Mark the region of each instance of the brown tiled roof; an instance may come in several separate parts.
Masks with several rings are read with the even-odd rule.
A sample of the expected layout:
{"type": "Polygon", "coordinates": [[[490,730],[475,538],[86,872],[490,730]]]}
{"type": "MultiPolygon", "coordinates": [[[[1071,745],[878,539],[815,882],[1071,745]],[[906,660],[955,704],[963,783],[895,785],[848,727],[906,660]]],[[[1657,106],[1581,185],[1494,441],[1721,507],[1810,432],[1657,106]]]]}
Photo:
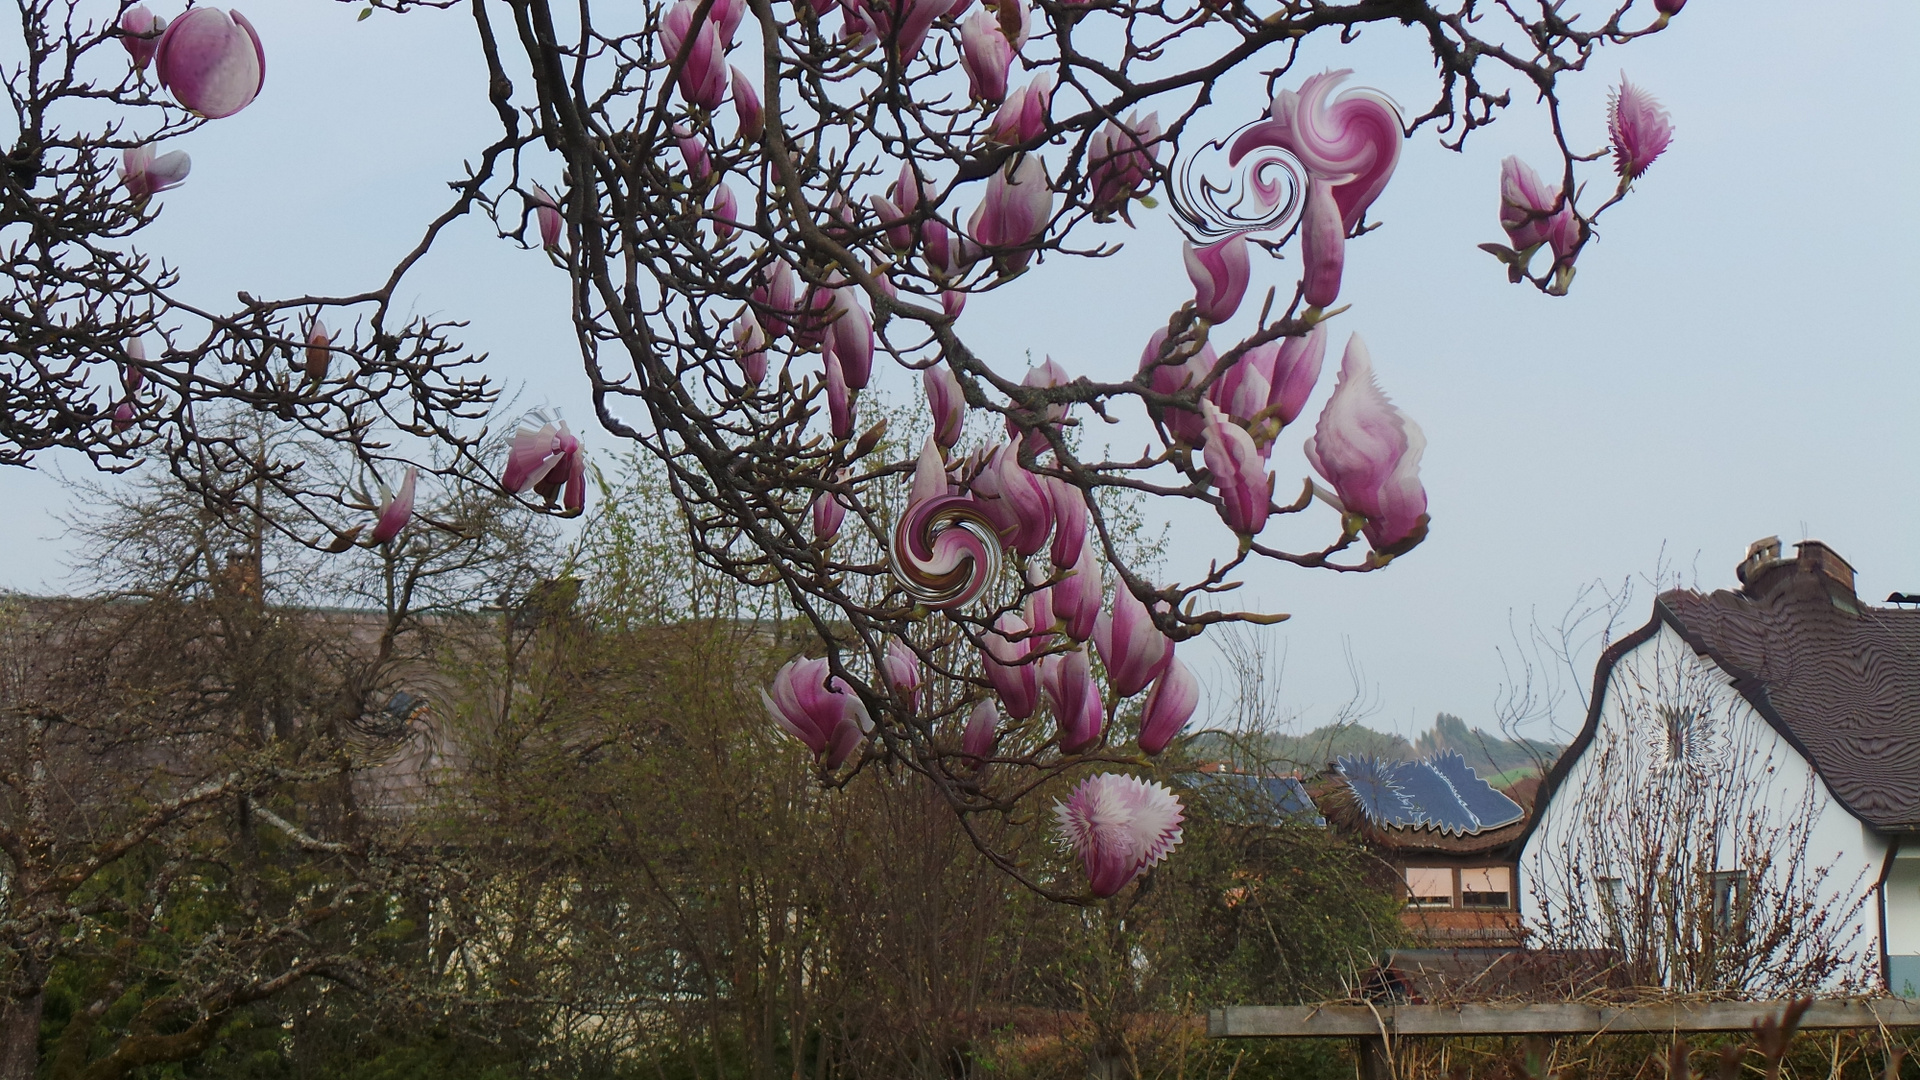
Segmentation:
{"type": "Polygon", "coordinates": [[[1668,622],[1698,651],[1728,671],[1742,695],[1814,765],[1832,792],[1857,818],[1878,829],[1898,831],[1920,828],[1920,611],[1867,607],[1822,574],[1801,572],[1770,583],[1758,596],[1723,590],[1708,595],[1678,590],[1661,594],[1657,606],[1668,622]]]}

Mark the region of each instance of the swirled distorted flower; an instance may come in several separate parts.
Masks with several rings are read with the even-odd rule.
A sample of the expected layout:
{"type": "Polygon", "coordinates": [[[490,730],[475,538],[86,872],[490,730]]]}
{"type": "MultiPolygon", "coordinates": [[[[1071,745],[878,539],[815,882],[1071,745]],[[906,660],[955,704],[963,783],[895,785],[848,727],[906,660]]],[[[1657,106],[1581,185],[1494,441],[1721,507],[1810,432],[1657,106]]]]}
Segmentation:
{"type": "Polygon", "coordinates": [[[933,421],[933,441],[943,448],[952,448],[959,440],[966,415],[967,408],[963,393],[956,376],[944,363],[936,363],[923,371],[923,386],[933,421]]]}
{"type": "Polygon", "coordinates": [[[983,10],[970,15],[961,25],[961,63],[969,79],[970,93],[973,99],[993,104],[1001,103],[1007,96],[1009,70],[1015,53],[992,14],[983,10]]]}
{"type": "Polygon", "coordinates": [[[1426,441],[1420,427],[1390,402],[1377,385],[1364,341],[1356,334],[1350,337],[1337,383],[1305,448],[1308,461],[1332,486],[1346,512],[1364,517],[1363,532],[1376,553],[1391,556],[1410,549],[1424,538],[1428,529],[1427,497],[1419,477],[1419,465],[1426,441]]]}
{"type": "Polygon", "coordinates": [[[1246,233],[1289,229],[1300,211],[1307,175],[1301,163],[1286,149],[1272,145],[1238,146],[1242,136],[1272,122],[1263,120],[1223,140],[1205,141],[1178,161],[1177,183],[1170,185],[1171,206],[1183,233],[1205,245],[1246,233]]]}
{"type": "MultiPolygon", "coordinates": [[[[1163,327],[1155,330],[1142,354],[1139,370],[1151,372],[1148,386],[1156,393],[1173,395],[1202,384],[1218,361],[1211,344],[1206,344],[1183,361],[1168,363],[1161,357],[1167,342],[1167,330],[1163,327]]],[[[1150,416],[1161,423],[1176,441],[1189,446],[1199,446],[1204,440],[1204,422],[1196,403],[1195,407],[1148,405],[1147,410],[1150,416]]]]}
{"type": "Polygon", "coordinates": [[[1669,115],[1652,96],[1629,82],[1623,74],[1620,86],[1610,94],[1608,125],[1616,171],[1625,183],[1639,177],[1670,144],[1673,133],[1669,115]]]}
{"type": "Polygon", "coordinates": [[[191,168],[191,159],[185,151],[174,151],[156,157],[151,146],[144,145],[127,148],[122,154],[121,181],[136,205],[144,206],[153,194],[179,186],[187,177],[191,168]]]}
{"type": "Polygon", "coordinates": [[[692,24],[699,5],[695,0],[680,0],[661,17],[659,32],[662,56],[669,64],[680,58],[684,47],[685,57],[678,72],[677,83],[683,100],[710,110],[718,107],[724,99],[729,79],[728,67],[724,58],[725,50],[711,10],[696,29],[692,24]]]}
{"type": "Polygon", "coordinates": [[[827,769],[840,766],[872,729],[872,720],[860,698],[837,676],[832,676],[829,662],[823,658],[793,660],[778,670],[769,689],[761,690],[762,701],[774,723],[805,746],[818,758],[824,756],[827,769]]]}
{"type": "Polygon", "coordinates": [[[1122,696],[1131,696],[1146,688],[1163,671],[1173,655],[1174,645],[1156,626],[1147,608],[1122,581],[1116,585],[1111,610],[1100,614],[1095,623],[1093,639],[1114,690],[1122,696]]]}
{"type": "Polygon", "coordinates": [[[1169,661],[1165,671],[1158,677],[1150,689],[1143,705],[1138,744],[1143,752],[1153,756],[1161,753],[1182,730],[1197,708],[1199,693],[1198,682],[1183,663],[1176,658],[1169,661]]]}
{"type": "Polygon", "coordinates": [[[238,113],[255,99],[263,85],[265,69],[264,51],[256,31],[239,11],[223,12],[211,7],[192,7],[168,25],[155,46],[154,57],[157,80],[189,111],[212,120],[238,113]]]}
{"type": "Polygon", "coordinates": [[[156,51],[159,37],[166,27],[166,20],[156,16],[142,3],[129,9],[122,15],[119,25],[121,43],[128,53],[135,70],[144,73],[148,67],[156,51]]]}
{"type": "Polygon", "coordinates": [[[1161,147],[1162,133],[1156,112],[1141,120],[1136,114],[1129,114],[1124,126],[1111,121],[1097,130],[1089,139],[1087,156],[1091,193],[1091,208],[1097,220],[1109,220],[1115,212],[1127,220],[1130,201],[1151,191],[1161,147]]]}
{"type": "Polygon", "coordinates": [[[1068,637],[1084,643],[1092,637],[1102,612],[1103,587],[1091,544],[1083,546],[1080,554],[1067,575],[1050,587],[1050,605],[1060,626],[1068,637]]]}
{"type": "Polygon", "coordinates": [[[985,465],[973,479],[971,486],[981,508],[994,522],[1003,542],[1021,555],[1032,555],[1045,546],[1053,524],[1053,510],[1047,489],[1040,477],[1027,470],[1019,461],[1017,444],[1003,444],[995,449],[985,465]]]}
{"type": "Polygon", "coordinates": [[[524,425],[518,429],[510,444],[507,464],[502,477],[503,488],[510,494],[519,495],[531,491],[545,499],[549,507],[559,501],[566,515],[578,514],[584,509],[586,459],[583,447],[564,421],[555,422],[534,414],[543,424],[537,429],[524,425]]]}
{"type": "Polygon", "coordinates": [[[897,583],[918,602],[932,608],[961,607],[976,598],[1002,571],[1001,545],[994,524],[970,497],[943,495],[911,503],[895,526],[889,546],[890,568],[897,583]]]}
{"type": "Polygon", "coordinates": [[[389,492],[384,483],[379,482],[382,497],[373,531],[370,535],[371,544],[381,544],[393,539],[400,533],[412,516],[417,478],[417,468],[409,465],[397,491],[389,492]]]}
{"type": "Polygon", "coordinates": [[[1169,788],[1124,774],[1105,773],[1086,778],[1055,810],[1058,830],[1063,840],[1083,863],[1093,895],[1111,898],[1147,869],[1159,863],[1182,839],[1183,808],[1169,788]]]}
{"type": "Polygon", "coordinates": [[[1029,661],[1035,645],[1029,627],[1021,616],[1008,612],[998,618],[992,628],[983,634],[984,648],[982,659],[983,670],[998,694],[1007,714],[1015,719],[1025,719],[1033,715],[1038,705],[1038,664],[1029,661]]]}
{"type": "Polygon", "coordinates": [[[739,136],[749,142],[758,142],[763,135],[765,123],[764,108],[760,95],[751,80],[738,67],[732,67],[730,78],[733,101],[739,136]]]}
{"type": "Polygon", "coordinates": [[[1276,146],[1291,152],[1312,177],[1332,185],[1332,196],[1339,209],[1344,233],[1351,232],[1392,177],[1405,136],[1396,108],[1382,96],[1366,89],[1351,89],[1329,103],[1328,96],[1352,71],[1330,71],[1307,78],[1298,91],[1280,90],[1273,99],[1268,119],[1244,129],[1233,138],[1230,157],[1234,162],[1261,146],[1276,146]]]}
{"type": "Polygon", "coordinates": [[[1040,681],[1050,701],[1058,729],[1057,736],[1061,752],[1080,753],[1098,743],[1104,726],[1104,706],[1098,685],[1093,678],[1085,649],[1072,649],[1062,653],[1046,657],[1041,663],[1040,681]]]}
{"type": "Polygon", "coordinates": [[[1213,402],[1203,399],[1202,408],[1208,430],[1204,459],[1221,502],[1221,517],[1233,531],[1244,536],[1255,536],[1264,528],[1269,516],[1274,476],[1266,470],[1264,460],[1248,431],[1224,416],[1213,402]]]}
{"type": "Polygon", "coordinates": [[[1196,292],[1195,309],[1199,317],[1211,323],[1223,322],[1232,317],[1243,299],[1250,282],[1250,267],[1248,245],[1244,236],[1237,234],[1220,241],[1196,248],[1190,240],[1183,245],[1185,265],[1196,292]]]}

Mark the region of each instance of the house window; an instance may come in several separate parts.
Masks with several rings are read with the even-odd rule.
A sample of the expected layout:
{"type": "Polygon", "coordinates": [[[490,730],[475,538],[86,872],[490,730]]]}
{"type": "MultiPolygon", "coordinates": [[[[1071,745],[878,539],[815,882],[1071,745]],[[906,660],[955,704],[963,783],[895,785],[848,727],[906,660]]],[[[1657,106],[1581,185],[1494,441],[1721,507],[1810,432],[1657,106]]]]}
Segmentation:
{"type": "Polygon", "coordinates": [[[1616,948],[1624,948],[1627,903],[1626,884],[1620,877],[1602,877],[1596,879],[1598,904],[1609,944],[1616,948]]]}
{"type": "Polygon", "coordinates": [[[1462,907],[1509,909],[1512,905],[1511,870],[1506,867],[1485,867],[1481,868],[1465,868],[1460,871],[1460,894],[1462,907]]]}
{"type": "Polygon", "coordinates": [[[1716,933],[1733,934],[1745,931],[1748,917],[1748,875],[1743,869],[1711,872],[1707,875],[1713,903],[1713,925],[1716,933]]]}
{"type": "Polygon", "coordinates": [[[1408,905],[1415,907],[1452,907],[1454,899],[1454,874],[1452,868],[1420,868],[1410,867],[1405,870],[1408,893],[1408,905]]]}

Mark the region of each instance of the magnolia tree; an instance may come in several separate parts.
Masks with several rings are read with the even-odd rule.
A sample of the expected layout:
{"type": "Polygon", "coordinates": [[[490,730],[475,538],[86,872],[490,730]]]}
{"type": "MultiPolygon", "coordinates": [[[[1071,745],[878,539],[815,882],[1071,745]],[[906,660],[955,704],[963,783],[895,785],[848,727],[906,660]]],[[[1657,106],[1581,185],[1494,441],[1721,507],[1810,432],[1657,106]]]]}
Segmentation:
{"type": "MultiPolygon", "coordinates": [[[[1500,114],[1516,84],[1539,98],[1559,152],[1544,175],[1513,158],[1502,168],[1495,254],[1513,281],[1564,294],[1598,215],[1621,199],[1670,139],[1665,113],[1624,80],[1611,101],[1610,147],[1575,146],[1563,127],[1559,88],[1603,47],[1664,29],[1684,0],[1622,0],[1576,16],[1563,3],[1265,0],[679,0],[651,5],[471,0],[471,39],[486,63],[499,138],[475,152],[448,205],[386,279],[355,295],[251,298],[230,312],[193,305],[134,241],[187,171],[192,133],[256,101],[273,50],[238,12],[117,7],[109,0],[21,0],[26,56],[7,73],[18,129],[4,181],[6,392],[0,458],[20,464],[45,447],[76,448],[110,469],[156,453],[181,463],[215,507],[247,483],[272,483],[311,519],[284,526],[313,547],[404,546],[443,523],[413,514],[415,482],[497,485],[537,512],[580,514],[586,499],[586,449],[566,424],[534,417],[502,460],[489,460],[474,429],[496,396],[446,322],[400,314],[395,288],[454,220],[478,212],[566,274],[579,355],[603,431],[660,459],[701,562],[744,583],[773,588],[818,629],[823,652],[785,667],[767,690],[772,720],[816,752],[820,781],[836,785],[875,760],[924,773],[966,821],[1007,812],[1067,770],[1138,764],[1167,747],[1193,713],[1199,691],[1176,646],[1214,624],[1279,619],[1221,602],[1247,563],[1264,560],[1347,573],[1380,570],[1427,535],[1421,429],[1382,394],[1340,294],[1344,263],[1413,131],[1430,126],[1454,149],[1500,114]],[[969,346],[963,312],[974,294],[1023,287],[1035,262],[1103,256],[1161,199],[1188,238],[1184,267],[1166,266],[1166,323],[1146,341],[1134,377],[1105,383],[1050,362],[1022,371],[969,346]],[[1343,71],[1295,70],[1302,41],[1348,42],[1373,23],[1419,27],[1437,72],[1433,104],[1411,116],[1343,71]],[[1132,561],[1113,516],[1117,496],[1215,513],[1239,538],[1195,581],[1150,581],[1132,561]],[[212,400],[232,400],[354,449],[366,479],[341,487],[284,458],[244,454],[194,421],[212,400]],[[885,437],[869,384],[886,364],[911,370],[925,386],[924,438],[885,437]],[[1298,463],[1273,458],[1282,431],[1299,421],[1336,328],[1344,339],[1337,383],[1298,463]],[[1144,410],[1159,443],[1136,457],[1100,459],[1078,427],[1144,410]],[[1319,500],[1338,512],[1323,547],[1290,551],[1270,539],[1269,522],[1319,500]],[[1233,100],[1222,82],[1252,64],[1268,76],[1265,99],[1233,100]],[[1210,332],[1250,302],[1258,325],[1237,341],[1210,332]],[[1237,131],[1215,142],[1186,135],[1199,126],[1237,131]],[[1586,175],[1605,176],[1603,199],[1584,195],[1586,175]]],[[[1032,887],[1063,900],[1115,894],[1178,842],[1181,807],[1166,786],[1098,768],[1056,810],[1088,883],[1040,873],[973,833],[985,852],[1032,887]]],[[[372,0],[381,8],[454,7],[454,0],[372,0]]]]}

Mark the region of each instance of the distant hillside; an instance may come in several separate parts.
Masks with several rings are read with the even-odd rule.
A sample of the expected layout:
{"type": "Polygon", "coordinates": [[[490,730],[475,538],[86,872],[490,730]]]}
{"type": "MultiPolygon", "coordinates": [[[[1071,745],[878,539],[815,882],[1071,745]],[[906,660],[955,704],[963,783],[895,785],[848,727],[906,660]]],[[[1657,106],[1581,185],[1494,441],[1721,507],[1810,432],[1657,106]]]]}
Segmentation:
{"type": "Polygon", "coordinates": [[[1330,725],[1302,735],[1275,735],[1268,740],[1267,750],[1281,767],[1291,765],[1310,775],[1340,756],[1358,754],[1401,760],[1447,750],[1459,752],[1479,775],[1504,785],[1537,773],[1542,765],[1550,765],[1565,747],[1541,740],[1513,740],[1469,726],[1462,718],[1444,713],[1438,715],[1434,727],[1411,742],[1400,735],[1380,732],[1361,725],[1330,725]]]}

